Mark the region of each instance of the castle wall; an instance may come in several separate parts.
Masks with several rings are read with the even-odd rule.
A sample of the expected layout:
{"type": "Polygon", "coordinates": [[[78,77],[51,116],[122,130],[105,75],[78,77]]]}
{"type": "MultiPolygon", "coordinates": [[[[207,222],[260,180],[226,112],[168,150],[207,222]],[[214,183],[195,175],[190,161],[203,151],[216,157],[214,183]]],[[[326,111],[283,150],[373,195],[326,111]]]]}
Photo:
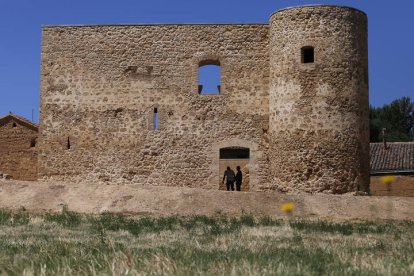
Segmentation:
{"type": "Polygon", "coordinates": [[[185,186],[218,189],[222,177],[219,173],[219,147],[246,146],[251,149],[251,159],[249,163],[250,190],[268,189],[268,110],[269,70],[268,25],[137,25],[132,26],[106,26],[44,27],[43,32],[41,87],[41,119],[39,149],[39,174],[41,178],[81,180],[96,180],[116,182],[130,182],[155,185],[185,186]],[[198,90],[198,64],[206,60],[220,61],[221,69],[221,95],[199,95],[198,90]],[[153,117],[154,107],[159,113],[159,130],[153,130],[153,117]]]}
{"type": "Polygon", "coordinates": [[[270,97],[269,103],[270,155],[272,178],[272,184],[280,190],[285,191],[301,190],[311,192],[325,192],[342,193],[358,190],[369,191],[369,136],[368,113],[368,66],[367,43],[367,18],[365,14],[355,9],[335,6],[310,6],[286,9],[273,14],[270,23],[270,97]],[[301,51],[306,46],[314,46],[314,62],[303,63],[301,51]]]}
{"type": "Polygon", "coordinates": [[[39,154],[39,177],[46,178],[118,183],[129,182],[153,185],[169,185],[219,189],[225,161],[219,159],[219,149],[230,147],[249,148],[250,158],[243,161],[243,167],[248,174],[250,191],[273,189],[284,191],[331,192],[369,191],[368,63],[367,46],[367,19],[365,14],[355,9],[336,6],[307,6],[286,9],[272,14],[269,25],[256,24],[224,25],[157,25],[44,27],[43,33],[41,83],[41,102],[39,154]],[[221,93],[217,95],[202,95],[198,93],[198,66],[206,63],[221,64],[221,93]],[[302,48],[308,46],[314,49],[314,62],[305,63],[302,48]],[[159,129],[154,129],[153,118],[156,108],[159,120],[159,129]]]}
{"type": "Polygon", "coordinates": [[[37,140],[38,133],[36,129],[27,126],[16,120],[11,119],[7,119],[5,123],[0,125],[0,171],[1,173],[10,175],[13,179],[20,180],[37,180],[37,149],[33,143],[37,140]]]}

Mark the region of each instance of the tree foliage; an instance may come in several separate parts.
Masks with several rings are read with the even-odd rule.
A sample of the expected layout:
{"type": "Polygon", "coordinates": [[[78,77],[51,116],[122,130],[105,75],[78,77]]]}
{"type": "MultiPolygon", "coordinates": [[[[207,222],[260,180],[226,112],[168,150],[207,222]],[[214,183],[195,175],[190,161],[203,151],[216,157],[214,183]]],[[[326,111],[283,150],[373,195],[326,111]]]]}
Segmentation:
{"type": "Polygon", "coordinates": [[[386,140],[391,142],[400,141],[414,141],[414,104],[409,97],[402,97],[402,98],[395,100],[390,104],[387,104],[382,107],[374,107],[370,106],[370,142],[378,142],[383,140],[382,130],[385,128],[385,135],[386,140]]]}

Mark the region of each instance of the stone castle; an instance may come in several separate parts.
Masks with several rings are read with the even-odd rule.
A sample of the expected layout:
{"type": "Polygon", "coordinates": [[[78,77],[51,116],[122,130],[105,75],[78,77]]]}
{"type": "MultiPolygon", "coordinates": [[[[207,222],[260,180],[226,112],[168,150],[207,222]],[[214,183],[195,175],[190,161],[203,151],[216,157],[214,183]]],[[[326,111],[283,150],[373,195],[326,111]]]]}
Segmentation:
{"type": "Polygon", "coordinates": [[[341,193],[369,190],[369,150],[367,17],[365,13],[349,7],[322,5],[294,7],[278,11],[271,15],[269,24],[187,24],[147,25],[48,26],[42,29],[41,101],[38,149],[38,178],[77,181],[98,181],[114,183],[132,183],[222,189],[221,178],[225,167],[240,165],[245,174],[244,190],[256,191],[267,190],[341,193]],[[220,66],[221,80],[217,94],[205,94],[198,80],[199,69],[206,65],[220,66]]]}

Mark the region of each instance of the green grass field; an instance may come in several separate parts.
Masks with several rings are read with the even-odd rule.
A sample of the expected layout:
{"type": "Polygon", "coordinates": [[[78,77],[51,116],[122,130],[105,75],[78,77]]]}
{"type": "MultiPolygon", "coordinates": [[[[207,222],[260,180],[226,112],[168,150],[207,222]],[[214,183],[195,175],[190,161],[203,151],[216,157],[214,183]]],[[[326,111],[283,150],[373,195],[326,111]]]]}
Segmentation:
{"type": "Polygon", "coordinates": [[[104,214],[99,216],[81,215],[65,210],[60,214],[31,215],[24,212],[0,211],[0,274],[22,275],[134,275],[138,274],[169,275],[173,274],[184,275],[204,274],[211,275],[354,275],[414,275],[414,222],[394,221],[357,221],[335,222],[298,219],[277,220],[266,217],[258,218],[246,215],[238,218],[228,218],[221,215],[210,217],[204,216],[174,217],[131,217],[109,214],[104,214]]]}

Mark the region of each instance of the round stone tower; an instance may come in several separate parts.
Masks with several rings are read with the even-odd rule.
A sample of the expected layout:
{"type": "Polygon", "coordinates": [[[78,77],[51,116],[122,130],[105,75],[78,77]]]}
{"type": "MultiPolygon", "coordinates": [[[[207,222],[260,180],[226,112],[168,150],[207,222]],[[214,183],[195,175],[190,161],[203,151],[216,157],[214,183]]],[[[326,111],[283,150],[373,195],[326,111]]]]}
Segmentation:
{"type": "Polygon", "coordinates": [[[368,78],[367,15],[361,11],[347,7],[319,5],[288,8],[274,13],[270,20],[270,77],[269,128],[271,149],[270,160],[272,183],[275,188],[284,191],[295,191],[341,193],[356,191],[369,191],[369,165],[368,78]]]}

